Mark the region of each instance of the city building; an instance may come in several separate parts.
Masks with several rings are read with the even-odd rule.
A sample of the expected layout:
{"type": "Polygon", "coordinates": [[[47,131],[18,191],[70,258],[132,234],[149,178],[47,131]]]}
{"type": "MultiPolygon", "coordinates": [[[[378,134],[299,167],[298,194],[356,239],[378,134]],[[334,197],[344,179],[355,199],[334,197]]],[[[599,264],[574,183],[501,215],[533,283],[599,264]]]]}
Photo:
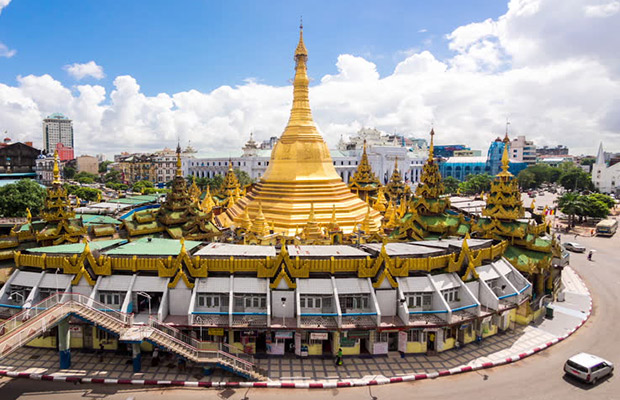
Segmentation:
{"type": "Polygon", "coordinates": [[[40,155],[41,151],[33,147],[31,142],[25,143],[18,142],[16,143],[7,142],[5,138],[5,142],[0,147],[0,174],[25,173],[31,173],[33,178],[34,176],[36,161],[37,157],[40,155]]]}
{"type": "Polygon", "coordinates": [[[537,156],[536,147],[532,141],[527,141],[525,137],[521,135],[511,141],[510,146],[510,151],[511,163],[524,163],[528,165],[528,166],[536,164],[537,156]]]}
{"type": "Polygon", "coordinates": [[[472,150],[468,146],[457,144],[459,145],[435,145],[435,155],[439,158],[447,158],[455,156],[455,152],[459,151],[463,151],[472,150]]]}
{"type": "Polygon", "coordinates": [[[539,156],[537,159],[537,163],[547,165],[551,167],[558,167],[564,163],[574,163],[575,157],[571,155],[558,156],[552,155],[547,156],[539,156]]]}
{"type": "Polygon", "coordinates": [[[67,161],[74,160],[75,158],[74,154],[74,150],[72,147],[68,147],[64,145],[64,144],[60,142],[56,144],[55,152],[57,152],[59,156],[59,159],[64,162],[67,161]]]}
{"type": "MultiPolygon", "coordinates": [[[[174,179],[176,172],[176,151],[165,147],[163,150],[152,153],[122,153],[114,156],[114,163],[109,165],[109,169],[114,169],[119,171],[123,174],[123,178],[127,183],[132,184],[142,180],[148,180],[161,187],[174,179]]],[[[194,151],[189,145],[181,154],[183,176],[188,176],[190,161],[193,157],[194,151]]]]}
{"type": "Polygon", "coordinates": [[[76,162],[77,172],[85,172],[93,174],[98,175],[99,171],[99,160],[95,157],[87,155],[83,155],[76,158],[76,162]]]}
{"type": "MultiPolygon", "coordinates": [[[[42,123],[43,133],[43,149],[46,154],[53,154],[57,148],[57,144],[61,142],[64,147],[74,149],[74,134],[72,120],[60,113],[55,113],[45,118],[42,123]]],[[[74,158],[63,158],[61,153],[60,156],[62,161],[74,158]]]]}
{"type": "Polygon", "coordinates": [[[596,189],[603,193],[609,194],[620,195],[620,158],[615,158],[615,160],[611,161],[611,156],[609,162],[606,161],[606,155],[603,149],[603,145],[601,142],[597,155],[596,162],[593,164],[591,178],[596,189]]]}
{"type": "MultiPolygon", "coordinates": [[[[486,174],[495,175],[499,172],[501,165],[501,159],[505,145],[512,146],[507,141],[507,134],[504,140],[498,138],[491,143],[486,157],[475,156],[469,157],[457,157],[453,156],[446,159],[442,159],[439,163],[439,168],[443,178],[451,176],[461,181],[465,180],[468,175],[486,174]]],[[[528,164],[524,162],[511,161],[510,166],[510,172],[516,175],[522,170],[526,168],[528,164]]]]}
{"type": "Polygon", "coordinates": [[[539,156],[557,156],[568,155],[569,153],[569,149],[565,146],[561,145],[557,145],[559,146],[551,147],[545,146],[536,148],[536,155],[539,156]]]}

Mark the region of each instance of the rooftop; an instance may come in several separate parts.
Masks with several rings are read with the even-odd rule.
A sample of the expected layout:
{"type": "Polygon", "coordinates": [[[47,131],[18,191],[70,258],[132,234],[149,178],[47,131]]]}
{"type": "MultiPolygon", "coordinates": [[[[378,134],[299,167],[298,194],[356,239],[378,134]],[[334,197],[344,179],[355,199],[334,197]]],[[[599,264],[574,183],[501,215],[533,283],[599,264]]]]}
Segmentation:
{"type": "MultiPolygon", "coordinates": [[[[181,249],[181,244],[179,240],[152,238],[142,238],[135,241],[127,243],[121,246],[106,252],[107,255],[133,255],[156,256],[175,256],[179,254],[181,249]]],[[[200,245],[202,242],[194,241],[185,241],[186,250],[189,251],[200,245]]]]}

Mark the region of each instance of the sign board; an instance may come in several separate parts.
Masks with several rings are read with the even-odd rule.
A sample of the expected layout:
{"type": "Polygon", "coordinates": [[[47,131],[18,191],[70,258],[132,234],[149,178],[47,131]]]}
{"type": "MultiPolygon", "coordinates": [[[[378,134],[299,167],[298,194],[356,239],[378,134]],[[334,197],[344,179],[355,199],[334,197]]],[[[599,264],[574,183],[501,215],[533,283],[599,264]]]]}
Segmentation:
{"type": "MultiPolygon", "coordinates": [[[[69,328],[70,334],[71,336],[76,338],[81,337],[83,336],[82,331],[82,327],[80,326],[70,326],[69,328]]],[[[90,326],[88,326],[84,328],[86,329],[90,329],[90,326]]]]}
{"type": "Polygon", "coordinates": [[[224,329],[222,328],[208,328],[208,333],[209,335],[218,336],[224,336],[224,329]]]}
{"type": "Polygon", "coordinates": [[[314,332],[310,333],[310,340],[328,340],[328,333],[326,332],[314,332]]]}
{"type": "Polygon", "coordinates": [[[276,331],[275,334],[275,338],[278,339],[292,339],[293,337],[293,331],[276,331]]]}
{"type": "Polygon", "coordinates": [[[343,347],[355,347],[357,340],[343,337],[341,337],[340,340],[340,346],[343,347]]]}
{"type": "Polygon", "coordinates": [[[369,331],[348,331],[347,334],[347,338],[354,339],[367,339],[369,336],[369,331]]]}
{"type": "Polygon", "coordinates": [[[242,336],[256,336],[257,334],[257,332],[255,331],[242,331],[242,336]]]}

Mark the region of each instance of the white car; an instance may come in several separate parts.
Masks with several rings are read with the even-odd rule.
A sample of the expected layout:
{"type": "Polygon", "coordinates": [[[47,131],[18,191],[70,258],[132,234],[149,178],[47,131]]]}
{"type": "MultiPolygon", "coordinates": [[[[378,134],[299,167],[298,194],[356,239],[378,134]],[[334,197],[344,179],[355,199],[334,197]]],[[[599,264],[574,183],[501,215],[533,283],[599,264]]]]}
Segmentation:
{"type": "Polygon", "coordinates": [[[566,250],[568,250],[574,252],[580,252],[582,253],[586,251],[586,250],[585,246],[575,242],[565,242],[563,244],[566,250]]]}
{"type": "Polygon", "coordinates": [[[589,383],[594,384],[599,380],[609,374],[613,373],[614,364],[597,356],[586,353],[580,353],[569,358],[564,365],[564,369],[565,373],[589,383]]]}

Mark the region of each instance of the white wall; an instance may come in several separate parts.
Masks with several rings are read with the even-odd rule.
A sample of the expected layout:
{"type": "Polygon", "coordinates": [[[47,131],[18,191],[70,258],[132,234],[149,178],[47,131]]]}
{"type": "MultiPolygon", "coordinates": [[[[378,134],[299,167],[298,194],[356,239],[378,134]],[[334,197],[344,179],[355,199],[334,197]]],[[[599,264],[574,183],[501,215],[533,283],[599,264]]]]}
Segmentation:
{"type": "Polygon", "coordinates": [[[276,290],[271,291],[271,298],[272,302],[271,304],[272,314],[271,314],[273,318],[283,318],[281,317],[290,318],[294,318],[295,314],[295,292],[291,290],[290,291],[276,290]],[[286,298],[285,307],[282,306],[282,298],[286,298]]]}
{"type": "Polygon", "coordinates": [[[177,287],[173,289],[169,289],[169,309],[170,315],[186,315],[189,308],[192,291],[184,285],[177,285],[177,287]]]}
{"type": "Polygon", "coordinates": [[[375,294],[378,302],[380,311],[382,316],[392,316],[396,315],[397,297],[397,292],[394,288],[394,290],[376,290],[375,294]]]}

